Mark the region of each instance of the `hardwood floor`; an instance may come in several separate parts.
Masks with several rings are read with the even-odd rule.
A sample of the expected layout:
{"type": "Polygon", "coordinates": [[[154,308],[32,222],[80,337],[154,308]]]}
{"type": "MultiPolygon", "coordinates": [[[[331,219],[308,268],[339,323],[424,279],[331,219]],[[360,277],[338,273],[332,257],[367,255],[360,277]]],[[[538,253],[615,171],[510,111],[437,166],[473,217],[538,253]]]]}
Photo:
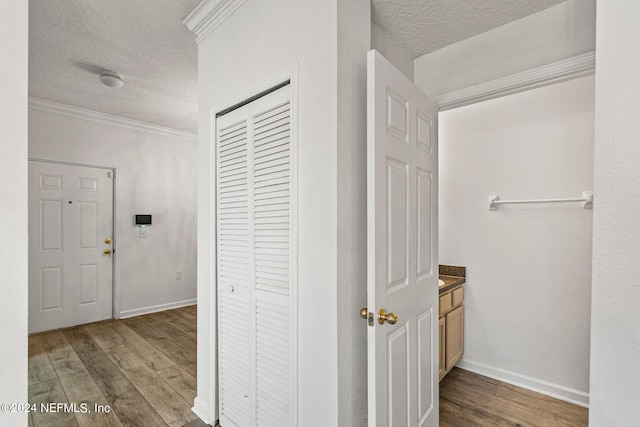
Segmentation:
{"type": "Polygon", "coordinates": [[[38,411],[30,412],[29,425],[34,427],[45,426],[124,426],[141,427],[148,426],[193,427],[206,426],[191,410],[196,393],[196,305],[123,320],[101,322],[29,336],[29,402],[36,405],[38,411]],[[57,412],[41,411],[40,403],[68,403],[76,406],[65,409],[61,407],[57,412]],[[96,411],[96,404],[111,411],[96,411]]]}
{"type": "Polygon", "coordinates": [[[565,426],[588,426],[588,409],[562,401],[467,371],[455,367],[440,383],[440,427],[511,426],[542,426],[546,427],[565,426]]]}
{"type": "MultiPolygon", "coordinates": [[[[207,426],[190,411],[196,394],[196,305],[122,320],[101,322],[29,336],[29,403],[37,405],[38,411],[30,412],[29,425],[34,427],[47,426],[123,426],[142,427],[146,426],[197,427],[207,426]],[[40,410],[40,403],[76,403],[76,412],[63,411],[46,413],[40,410]],[[110,412],[95,412],[95,404],[110,408],[110,412]],[[86,404],[88,411],[83,413],[81,404],[86,404]]],[[[583,408],[466,371],[454,368],[440,384],[440,427],[509,426],[587,426],[588,410],[583,408]]]]}

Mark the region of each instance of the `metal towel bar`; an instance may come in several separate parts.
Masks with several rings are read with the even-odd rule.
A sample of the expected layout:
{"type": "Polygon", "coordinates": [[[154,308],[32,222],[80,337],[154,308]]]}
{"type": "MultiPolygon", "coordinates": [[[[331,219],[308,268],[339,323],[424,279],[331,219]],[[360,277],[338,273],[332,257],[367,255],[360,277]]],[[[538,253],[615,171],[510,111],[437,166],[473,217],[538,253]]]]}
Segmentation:
{"type": "Polygon", "coordinates": [[[553,203],[576,202],[582,202],[583,209],[593,209],[593,191],[584,191],[581,196],[583,197],[575,198],[542,199],[518,200],[500,200],[499,195],[489,195],[489,210],[498,210],[500,204],[514,204],[537,203],[553,203]]]}

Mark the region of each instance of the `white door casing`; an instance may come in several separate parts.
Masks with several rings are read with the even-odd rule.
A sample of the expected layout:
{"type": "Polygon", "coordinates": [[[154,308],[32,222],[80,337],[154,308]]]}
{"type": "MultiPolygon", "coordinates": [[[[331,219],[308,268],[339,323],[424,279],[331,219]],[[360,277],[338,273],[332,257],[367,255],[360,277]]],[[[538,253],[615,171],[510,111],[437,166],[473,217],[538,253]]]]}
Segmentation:
{"type": "Polygon", "coordinates": [[[29,161],[29,332],[32,333],[72,326],[112,318],[113,272],[113,253],[104,253],[113,249],[113,172],[106,169],[40,161],[29,161]]]}
{"type": "Polygon", "coordinates": [[[293,198],[291,118],[291,86],[287,85],[216,118],[217,293],[218,333],[218,404],[220,424],[229,427],[295,425],[294,318],[292,307],[294,281],[292,271],[295,261],[293,215],[293,198]]]}
{"type": "Polygon", "coordinates": [[[437,244],[437,106],[424,95],[401,73],[376,51],[368,52],[367,81],[367,120],[368,132],[367,165],[368,277],[367,281],[368,339],[368,395],[369,427],[438,426],[438,293],[437,289],[438,267],[437,244]],[[398,317],[397,324],[378,323],[381,308],[398,317]]]}

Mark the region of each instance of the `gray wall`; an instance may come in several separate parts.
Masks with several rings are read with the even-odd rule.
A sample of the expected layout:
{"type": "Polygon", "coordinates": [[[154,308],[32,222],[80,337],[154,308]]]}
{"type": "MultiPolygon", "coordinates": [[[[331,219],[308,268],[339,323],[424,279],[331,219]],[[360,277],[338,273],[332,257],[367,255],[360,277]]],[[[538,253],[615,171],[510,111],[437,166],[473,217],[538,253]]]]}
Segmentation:
{"type": "MultiPolygon", "coordinates": [[[[27,99],[28,59],[28,1],[3,2],[0,8],[0,78],[0,193],[3,199],[0,205],[0,237],[3,243],[0,249],[2,272],[0,279],[0,288],[2,292],[3,307],[0,311],[0,376],[2,383],[0,390],[0,402],[28,403],[27,388],[27,309],[28,246],[27,162],[27,99]]],[[[13,426],[26,425],[28,413],[4,413],[0,414],[0,424],[13,426]]]]}
{"type": "Polygon", "coordinates": [[[640,113],[640,82],[637,71],[640,66],[640,32],[637,23],[640,12],[640,3],[634,0],[598,1],[597,16],[596,108],[595,115],[595,171],[594,176],[596,201],[594,211],[591,360],[591,386],[590,426],[637,426],[640,422],[640,363],[640,285],[640,223],[637,218],[640,205],[640,143],[640,123],[637,119],[640,113]]]}

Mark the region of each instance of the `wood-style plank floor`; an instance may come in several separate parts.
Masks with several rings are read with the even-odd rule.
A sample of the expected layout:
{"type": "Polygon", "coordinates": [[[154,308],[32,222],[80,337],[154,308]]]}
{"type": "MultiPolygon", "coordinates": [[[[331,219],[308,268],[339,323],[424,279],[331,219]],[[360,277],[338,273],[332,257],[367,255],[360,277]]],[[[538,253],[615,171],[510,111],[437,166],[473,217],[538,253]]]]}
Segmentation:
{"type": "Polygon", "coordinates": [[[107,321],[29,336],[29,403],[37,405],[38,410],[30,413],[29,425],[34,427],[47,426],[74,426],[191,427],[206,426],[191,410],[196,393],[196,305],[122,320],[107,321]],[[67,403],[76,405],[66,410],[61,407],[59,412],[45,412],[40,410],[40,403],[67,403]],[[111,411],[96,411],[96,405],[111,411]]]}
{"type": "MultiPolygon", "coordinates": [[[[40,411],[30,413],[29,425],[34,427],[47,426],[66,426],[198,427],[207,426],[191,412],[196,391],[196,306],[192,306],[121,320],[101,322],[29,336],[29,402],[39,406],[41,402],[76,403],[78,412],[44,413],[40,411]],[[95,404],[110,408],[112,412],[94,412],[95,404]],[[91,412],[83,413],[80,405],[84,403],[91,412]]],[[[586,409],[460,369],[454,368],[440,383],[440,427],[513,426],[587,426],[588,413],[586,409]]]]}
{"type": "Polygon", "coordinates": [[[588,426],[588,409],[508,384],[455,367],[440,383],[440,427],[531,426],[541,427],[572,426],[588,426]]]}

